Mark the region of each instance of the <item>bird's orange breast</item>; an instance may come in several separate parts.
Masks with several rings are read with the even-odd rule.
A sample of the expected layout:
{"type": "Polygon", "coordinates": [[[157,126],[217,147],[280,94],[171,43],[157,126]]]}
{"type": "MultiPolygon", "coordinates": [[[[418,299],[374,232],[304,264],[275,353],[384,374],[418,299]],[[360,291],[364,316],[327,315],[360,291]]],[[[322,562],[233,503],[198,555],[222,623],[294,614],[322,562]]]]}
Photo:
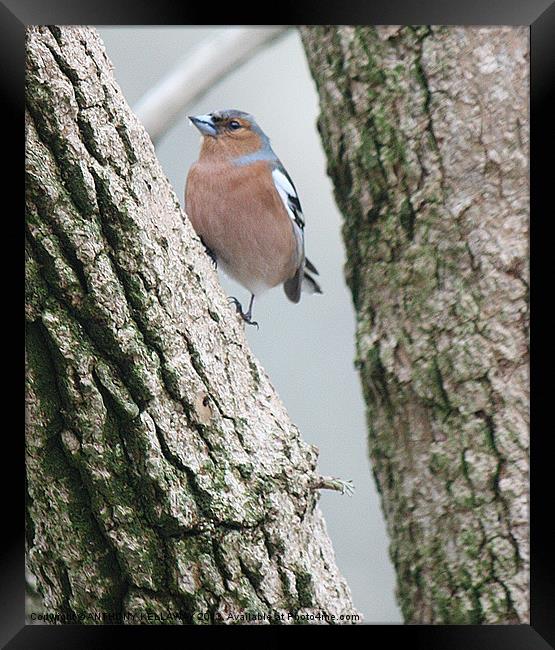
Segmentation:
{"type": "Polygon", "coordinates": [[[215,254],[225,270],[253,293],[278,285],[294,275],[299,262],[296,243],[290,218],[275,187],[269,166],[266,161],[259,161],[249,165],[237,166],[229,162],[201,160],[192,166],[187,179],[185,201],[186,211],[197,233],[215,254]]]}

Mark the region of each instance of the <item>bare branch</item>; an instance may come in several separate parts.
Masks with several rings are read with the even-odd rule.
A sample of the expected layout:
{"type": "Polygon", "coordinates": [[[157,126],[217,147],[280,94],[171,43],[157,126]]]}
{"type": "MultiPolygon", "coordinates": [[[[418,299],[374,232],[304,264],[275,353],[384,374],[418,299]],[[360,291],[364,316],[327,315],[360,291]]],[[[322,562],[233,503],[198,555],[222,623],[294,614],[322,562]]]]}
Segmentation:
{"type": "Polygon", "coordinates": [[[286,27],[260,28],[247,27],[226,29],[201,43],[196,50],[186,56],[166,77],[143,96],[134,108],[135,112],[154,142],[158,141],[176,120],[185,107],[205,93],[216,83],[250,58],[263,46],[267,45],[285,32],[286,27]]]}

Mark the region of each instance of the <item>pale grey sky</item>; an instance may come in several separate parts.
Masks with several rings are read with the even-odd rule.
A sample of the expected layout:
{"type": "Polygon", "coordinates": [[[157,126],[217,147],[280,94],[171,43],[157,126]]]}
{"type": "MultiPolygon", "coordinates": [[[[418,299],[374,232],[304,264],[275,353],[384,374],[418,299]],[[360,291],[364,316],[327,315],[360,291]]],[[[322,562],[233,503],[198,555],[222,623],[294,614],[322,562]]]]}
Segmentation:
{"type": "MultiPolygon", "coordinates": [[[[187,170],[196,159],[201,141],[197,130],[188,123],[186,115],[210,112],[219,108],[236,108],[252,113],[271,139],[273,147],[296,184],[304,212],[307,254],[319,270],[323,296],[304,295],[299,305],[292,305],[279,287],[256,300],[254,315],[261,329],[248,328],[249,341],[306,441],[320,447],[320,473],[354,480],[356,490],[353,497],[323,491],[321,503],[340,569],[351,587],[355,603],[369,623],[402,621],[394,596],[395,575],[388,555],[388,541],[377,492],[372,478],[367,453],[364,406],[358,376],[354,368],[354,315],[350,295],[343,276],[344,250],[341,238],[341,217],[334,202],[331,182],[326,174],[326,161],[315,125],[318,112],[317,97],[297,31],[292,30],[218,84],[204,97],[189,108],[158,144],[156,152],[182,204],[187,170]]],[[[128,102],[132,105],[198,42],[218,28],[177,27],[99,27],[117,77],[128,102]]],[[[247,301],[248,292],[220,274],[223,286],[229,294],[247,301]]]]}

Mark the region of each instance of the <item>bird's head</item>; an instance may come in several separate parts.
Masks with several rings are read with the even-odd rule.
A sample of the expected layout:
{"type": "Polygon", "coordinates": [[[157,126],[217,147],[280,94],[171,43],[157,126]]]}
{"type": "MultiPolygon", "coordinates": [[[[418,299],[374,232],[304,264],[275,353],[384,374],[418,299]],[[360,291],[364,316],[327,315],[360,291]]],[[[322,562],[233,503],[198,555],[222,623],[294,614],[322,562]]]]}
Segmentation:
{"type": "Polygon", "coordinates": [[[232,109],[214,111],[206,115],[189,116],[190,121],[194,124],[204,137],[203,149],[211,153],[219,153],[223,155],[238,156],[251,154],[269,147],[269,140],[257,123],[253,116],[248,113],[232,109]]]}

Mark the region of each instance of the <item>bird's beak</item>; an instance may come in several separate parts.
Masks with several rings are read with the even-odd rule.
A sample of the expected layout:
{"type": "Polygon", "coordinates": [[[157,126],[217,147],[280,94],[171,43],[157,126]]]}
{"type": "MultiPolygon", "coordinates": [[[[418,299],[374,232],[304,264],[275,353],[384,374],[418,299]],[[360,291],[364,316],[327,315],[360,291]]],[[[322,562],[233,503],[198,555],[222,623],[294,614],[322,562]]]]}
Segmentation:
{"type": "Polygon", "coordinates": [[[193,116],[189,116],[189,120],[194,124],[203,135],[208,135],[214,137],[217,135],[217,130],[211,115],[207,114],[205,115],[193,116]]]}

